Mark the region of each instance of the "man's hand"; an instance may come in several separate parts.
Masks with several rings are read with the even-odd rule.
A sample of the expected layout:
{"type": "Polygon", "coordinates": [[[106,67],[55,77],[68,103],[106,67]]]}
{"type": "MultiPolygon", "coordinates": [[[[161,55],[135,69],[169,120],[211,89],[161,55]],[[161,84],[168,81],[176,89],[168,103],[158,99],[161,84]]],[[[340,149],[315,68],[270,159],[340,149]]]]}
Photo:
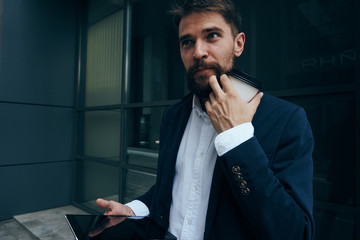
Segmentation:
{"type": "Polygon", "coordinates": [[[213,91],[209,96],[210,99],[205,104],[206,109],[209,117],[215,130],[219,134],[231,128],[236,126],[247,122],[251,122],[259,104],[263,94],[262,92],[257,93],[252,100],[248,103],[243,101],[227,76],[224,73],[220,78],[221,84],[223,88],[222,90],[217,80],[215,75],[211,76],[209,80],[209,83],[213,91]]]}
{"type": "Polygon", "coordinates": [[[103,214],[106,215],[114,215],[131,216],[135,216],[135,215],[131,208],[118,202],[105,200],[100,198],[96,200],[97,205],[103,208],[108,210],[103,214]]]}

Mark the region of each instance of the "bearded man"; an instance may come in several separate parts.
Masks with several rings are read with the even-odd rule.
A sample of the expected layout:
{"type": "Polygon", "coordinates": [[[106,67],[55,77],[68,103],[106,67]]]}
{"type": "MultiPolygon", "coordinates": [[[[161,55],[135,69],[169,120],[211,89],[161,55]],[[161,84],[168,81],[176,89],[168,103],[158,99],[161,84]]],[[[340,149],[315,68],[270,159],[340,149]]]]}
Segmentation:
{"type": "Polygon", "coordinates": [[[164,112],[160,134],[160,144],[156,184],[144,195],[125,205],[112,201],[98,199],[97,204],[106,209],[108,215],[150,216],[179,239],[256,239],[260,240],[281,239],[311,239],[314,231],[312,185],[313,165],[312,161],[313,141],[312,132],[303,109],[295,105],[260,92],[249,102],[244,102],[226,73],[233,69],[235,57],[240,57],[244,49],[245,35],[241,30],[241,19],[233,3],[229,0],[189,0],[180,5],[175,5],[171,12],[178,30],[181,57],[187,72],[188,84],[191,93],[183,98],[181,102],[171,106],[164,112]]]}

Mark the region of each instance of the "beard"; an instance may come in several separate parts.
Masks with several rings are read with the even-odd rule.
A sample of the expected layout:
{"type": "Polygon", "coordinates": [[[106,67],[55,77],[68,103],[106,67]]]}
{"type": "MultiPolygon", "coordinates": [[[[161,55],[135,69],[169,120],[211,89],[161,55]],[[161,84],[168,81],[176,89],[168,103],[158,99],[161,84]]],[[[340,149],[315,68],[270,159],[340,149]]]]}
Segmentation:
{"type": "Polygon", "coordinates": [[[207,80],[210,76],[203,74],[205,75],[199,75],[195,80],[195,76],[194,76],[199,68],[203,68],[215,70],[214,71],[217,79],[220,86],[221,86],[220,81],[220,76],[225,73],[226,73],[232,69],[234,60],[232,58],[232,60],[229,67],[225,68],[221,67],[218,63],[208,63],[203,60],[198,61],[192,66],[191,66],[187,72],[187,79],[188,89],[193,92],[194,92],[195,95],[201,99],[207,99],[209,98],[209,94],[213,91],[210,85],[208,80],[207,80]]]}

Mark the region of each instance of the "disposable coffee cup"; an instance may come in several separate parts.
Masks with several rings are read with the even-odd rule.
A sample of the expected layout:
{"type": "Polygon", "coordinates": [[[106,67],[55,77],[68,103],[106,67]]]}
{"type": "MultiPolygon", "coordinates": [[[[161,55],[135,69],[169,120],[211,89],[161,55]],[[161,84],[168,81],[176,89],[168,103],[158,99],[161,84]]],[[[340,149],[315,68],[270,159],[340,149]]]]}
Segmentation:
{"type": "Polygon", "coordinates": [[[234,69],[226,74],[228,75],[228,76],[237,91],[242,99],[246,102],[250,102],[253,97],[261,90],[261,81],[258,80],[245,73],[235,69],[234,69]]]}

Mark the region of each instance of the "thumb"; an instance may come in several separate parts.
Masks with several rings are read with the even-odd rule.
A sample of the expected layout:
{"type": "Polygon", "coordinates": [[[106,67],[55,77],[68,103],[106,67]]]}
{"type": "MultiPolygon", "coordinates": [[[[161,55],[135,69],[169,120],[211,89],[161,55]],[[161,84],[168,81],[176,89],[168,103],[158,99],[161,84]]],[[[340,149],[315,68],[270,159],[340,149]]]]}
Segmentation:
{"type": "Polygon", "coordinates": [[[96,204],[100,207],[105,209],[109,209],[110,207],[110,201],[108,201],[100,198],[96,200],[96,204]]]}
{"type": "Polygon", "coordinates": [[[254,107],[257,108],[260,103],[261,99],[263,96],[264,95],[263,92],[258,92],[249,103],[250,104],[254,107]]]}

